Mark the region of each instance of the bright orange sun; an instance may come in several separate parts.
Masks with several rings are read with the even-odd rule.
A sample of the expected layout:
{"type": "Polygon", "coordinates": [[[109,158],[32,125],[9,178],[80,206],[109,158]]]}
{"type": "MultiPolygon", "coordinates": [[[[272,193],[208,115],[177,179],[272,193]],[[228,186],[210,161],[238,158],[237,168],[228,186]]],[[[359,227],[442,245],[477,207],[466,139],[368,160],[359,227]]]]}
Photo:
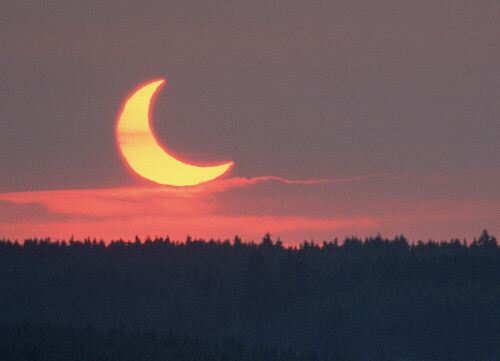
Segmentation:
{"type": "Polygon", "coordinates": [[[162,79],[149,82],[135,90],[125,102],[116,124],[116,134],[118,146],[124,160],[134,172],[144,178],[163,185],[182,186],[191,186],[212,180],[225,174],[233,165],[232,161],[213,166],[201,166],[185,163],[174,157],[159,143],[152,129],[150,115],[154,97],[166,81],[162,79]]]}

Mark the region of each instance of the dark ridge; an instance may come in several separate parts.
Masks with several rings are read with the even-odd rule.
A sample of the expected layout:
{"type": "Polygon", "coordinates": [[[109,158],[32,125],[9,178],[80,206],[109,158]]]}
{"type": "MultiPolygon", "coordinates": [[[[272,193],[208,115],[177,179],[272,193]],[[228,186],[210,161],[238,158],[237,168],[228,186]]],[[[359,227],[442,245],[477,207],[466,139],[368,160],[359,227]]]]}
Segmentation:
{"type": "Polygon", "coordinates": [[[6,240],[0,241],[0,323],[14,326],[27,319],[36,324],[54,324],[63,327],[83,327],[88,324],[101,333],[114,326],[129,332],[145,332],[152,329],[159,333],[189,334],[212,343],[230,338],[250,349],[256,345],[280,351],[290,348],[302,352],[311,350],[334,359],[381,360],[500,360],[500,247],[495,238],[484,231],[479,238],[467,242],[456,239],[444,242],[427,241],[410,244],[402,235],[390,240],[379,236],[366,239],[347,238],[342,242],[303,242],[299,247],[287,247],[267,234],[261,243],[244,243],[237,237],[232,241],[208,241],[188,239],[181,243],[162,238],[104,243],[96,240],[75,241],[25,240],[22,244],[6,240]]]}

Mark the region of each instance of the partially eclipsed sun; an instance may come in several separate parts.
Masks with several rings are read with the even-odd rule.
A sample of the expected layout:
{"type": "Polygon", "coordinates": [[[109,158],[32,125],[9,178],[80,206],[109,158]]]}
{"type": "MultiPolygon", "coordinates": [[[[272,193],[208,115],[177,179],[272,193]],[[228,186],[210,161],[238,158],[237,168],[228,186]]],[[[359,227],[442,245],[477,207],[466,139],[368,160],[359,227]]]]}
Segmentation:
{"type": "Polygon", "coordinates": [[[212,180],[226,173],[233,165],[232,161],[213,166],[199,166],[182,162],[171,155],[158,141],[151,126],[151,111],[154,97],[165,82],[164,78],[146,83],[133,92],[125,102],[116,124],[116,134],[118,147],[125,161],[135,173],[154,182],[165,185],[180,186],[191,186],[212,180]]]}

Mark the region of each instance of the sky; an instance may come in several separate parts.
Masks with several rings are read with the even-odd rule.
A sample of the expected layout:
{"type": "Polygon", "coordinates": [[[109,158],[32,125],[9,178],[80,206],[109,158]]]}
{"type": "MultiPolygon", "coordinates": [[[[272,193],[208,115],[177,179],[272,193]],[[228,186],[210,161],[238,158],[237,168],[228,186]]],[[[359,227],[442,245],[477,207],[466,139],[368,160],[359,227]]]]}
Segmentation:
{"type": "Polygon", "coordinates": [[[0,238],[22,239],[28,237],[101,237],[106,240],[160,235],[182,240],[187,236],[221,239],[237,236],[257,242],[267,231],[289,245],[312,239],[320,241],[354,235],[364,237],[379,234],[388,238],[402,233],[411,240],[472,238],[485,229],[500,236],[500,52],[500,4],[496,1],[209,1],[120,1],[51,2],[13,1],[0,3],[0,207],[0,238]],[[223,160],[235,161],[231,172],[222,179],[189,188],[161,186],[133,175],[120,156],[115,137],[115,122],[126,97],[141,84],[162,77],[167,82],[156,98],[151,117],[155,133],[165,148],[193,162],[211,164],[223,160]]]}

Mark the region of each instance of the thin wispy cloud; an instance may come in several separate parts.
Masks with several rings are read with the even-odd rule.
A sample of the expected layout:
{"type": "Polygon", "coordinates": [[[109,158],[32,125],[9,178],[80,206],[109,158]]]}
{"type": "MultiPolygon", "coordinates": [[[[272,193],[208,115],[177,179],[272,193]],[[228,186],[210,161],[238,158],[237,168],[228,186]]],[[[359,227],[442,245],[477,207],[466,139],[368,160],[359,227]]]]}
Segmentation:
{"type": "Polygon", "coordinates": [[[284,177],[272,176],[242,177],[225,178],[191,187],[187,189],[214,192],[223,192],[232,188],[247,187],[266,182],[278,182],[293,185],[305,185],[336,184],[357,182],[374,179],[386,179],[399,180],[412,179],[430,182],[443,182],[460,179],[479,179],[491,176],[499,176],[500,172],[493,170],[491,171],[477,173],[469,172],[457,174],[444,175],[440,174],[430,174],[426,175],[408,174],[394,175],[387,173],[380,173],[357,176],[353,177],[333,178],[309,179],[300,180],[283,178],[284,177]]]}

